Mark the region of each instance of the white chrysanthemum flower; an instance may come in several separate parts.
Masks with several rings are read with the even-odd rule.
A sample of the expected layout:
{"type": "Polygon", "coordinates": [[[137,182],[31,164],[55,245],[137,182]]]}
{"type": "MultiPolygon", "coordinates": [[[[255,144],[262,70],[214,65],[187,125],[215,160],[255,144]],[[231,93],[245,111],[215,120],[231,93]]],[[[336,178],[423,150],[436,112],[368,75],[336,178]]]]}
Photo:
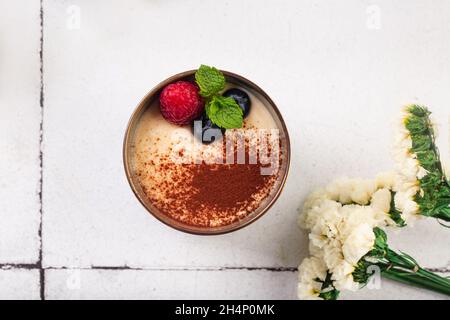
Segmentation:
{"type": "Polygon", "coordinates": [[[302,208],[303,211],[306,210],[310,209],[317,205],[317,203],[325,199],[327,199],[327,194],[325,190],[321,189],[318,189],[313,192],[309,194],[309,195],[306,199],[302,208]]]}
{"type": "Polygon", "coordinates": [[[321,283],[319,282],[314,281],[312,282],[305,283],[301,282],[298,283],[297,292],[298,298],[301,300],[324,300],[319,296],[321,292],[321,283]]]}
{"type": "Polygon", "coordinates": [[[343,244],[345,241],[359,225],[365,224],[374,227],[378,225],[378,221],[375,214],[374,210],[369,206],[352,205],[342,206],[342,208],[340,211],[343,217],[342,222],[338,225],[339,234],[339,238],[343,244]]]}
{"type": "Polygon", "coordinates": [[[354,291],[359,288],[359,284],[354,281],[352,274],[355,269],[355,267],[343,259],[340,264],[335,267],[332,271],[332,276],[333,284],[337,290],[349,290],[354,291]]]}
{"type": "Polygon", "coordinates": [[[299,219],[299,223],[302,228],[310,230],[317,224],[320,219],[324,219],[330,223],[336,222],[340,220],[339,210],[342,205],[340,203],[330,200],[324,199],[315,202],[312,207],[306,208],[299,219]]]}
{"type": "Polygon", "coordinates": [[[402,120],[400,121],[397,129],[398,133],[395,140],[393,156],[397,164],[397,171],[407,179],[411,181],[415,180],[415,179],[424,177],[428,173],[424,169],[420,167],[420,163],[417,159],[417,155],[411,152],[412,146],[412,141],[410,133],[405,126],[405,120],[411,115],[407,110],[408,107],[405,107],[402,120]]]}
{"type": "Polygon", "coordinates": [[[412,223],[415,219],[420,217],[420,209],[418,205],[414,200],[414,196],[416,195],[419,190],[418,186],[413,187],[405,188],[405,190],[399,191],[395,194],[394,200],[396,209],[402,212],[402,216],[406,223],[412,223]]]}
{"type": "Polygon", "coordinates": [[[372,195],[376,190],[376,184],[374,180],[355,179],[354,181],[352,193],[351,197],[353,202],[356,203],[363,205],[368,204],[370,200],[372,195]]]}
{"type": "Polygon", "coordinates": [[[370,205],[374,211],[375,215],[375,219],[378,221],[377,226],[381,227],[385,225],[391,226],[395,226],[396,224],[390,216],[391,204],[392,197],[391,190],[387,189],[388,188],[383,188],[374,193],[372,197],[370,205]]]}
{"type": "Polygon", "coordinates": [[[331,183],[326,187],[327,194],[330,199],[333,200],[337,201],[343,204],[351,203],[351,199],[352,185],[348,178],[339,178],[341,179],[337,179],[331,183]]]}
{"type": "Polygon", "coordinates": [[[409,151],[412,147],[412,143],[411,136],[409,130],[407,130],[405,125],[406,119],[407,118],[409,117],[409,113],[404,113],[401,119],[397,122],[396,127],[396,135],[394,138],[395,149],[394,151],[401,153],[405,151],[409,151]]]}
{"type": "Polygon", "coordinates": [[[385,188],[389,189],[393,189],[396,183],[396,178],[397,180],[396,174],[393,172],[385,172],[377,175],[375,181],[377,189],[381,189],[385,188]]]}
{"type": "Polygon", "coordinates": [[[356,227],[353,231],[347,238],[343,244],[342,249],[343,254],[346,261],[355,267],[357,265],[358,261],[372,249],[374,245],[375,237],[373,230],[373,226],[365,223],[356,227]]]}
{"type": "Polygon", "coordinates": [[[327,199],[326,191],[320,189],[311,193],[306,199],[303,207],[299,209],[300,213],[298,219],[298,224],[301,228],[306,229],[311,229],[319,215],[317,215],[317,209],[321,204],[323,200],[327,199]],[[315,211],[312,214],[311,211],[315,211]]]}
{"type": "Polygon", "coordinates": [[[417,176],[416,174],[417,179],[421,179],[427,175],[428,173],[428,171],[422,167],[420,165],[418,169],[417,176]]]}
{"type": "Polygon", "coordinates": [[[319,258],[315,257],[309,257],[304,259],[298,269],[299,271],[299,281],[304,283],[312,281],[315,279],[319,279],[323,282],[326,278],[327,268],[323,260],[319,258]]]}
{"type": "Polygon", "coordinates": [[[412,147],[412,141],[410,133],[405,127],[403,121],[399,123],[398,129],[396,129],[400,132],[394,137],[394,143],[396,147],[395,152],[398,152],[398,155],[402,155],[408,153],[409,151],[412,147]]]}
{"type": "Polygon", "coordinates": [[[344,257],[342,251],[342,246],[339,240],[332,240],[328,245],[324,246],[322,250],[323,252],[323,259],[329,270],[332,270],[338,266],[344,259],[344,257]]]}
{"type": "Polygon", "coordinates": [[[376,210],[378,210],[385,213],[389,213],[390,209],[391,199],[391,192],[388,188],[384,188],[375,192],[372,197],[371,202],[371,207],[376,210]]]}
{"type": "Polygon", "coordinates": [[[311,231],[314,234],[318,234],[323,235],[329,238],[334,238],[338,232],[336,228],[337,225],[342,219],[340,212],[341,206],[340,204],[334,201],[328,200],[324,200],[321,205],[310,211],[309,214],[313,214],[317,215],[315,220],[315,224],[312,226],[311,231]]]}
{"type": "Polygon", "coordinates": [[[336,180],[327,186],[326,190],[330,199],[337,201],[343,204],[357,203],[360,204],[366,204],[370,201],[371,195],[377,190],[376,182],[372,180],[366,179],[357,179],[341,178],[336,180]]]}
{"type": "Polygon", "coordinates": [[[420,165],[417,159],[412,157],[409,157],[404,159],[405,160],[400,163],[399,162],[399,167],[398,169],[400,174],[404,176],[408,180],[412,181],[416,180],[419,173],[420,167],[420,165]]]}
{"type": "MultiPolygon", "coordinates": [[[[412,152],[412,141],[410,133],[405,124],[406,119],[410,117],[410,114],[408,110],[409,106],[406,106],[403,112],[403,116],[399,124],[398,132],[399,133],[395,140],[394,157],[397,163],[397,167],[399,172],[408,180],[413,181],[416,179],[421,179],[429,173],[422,167],[421,167],[416,154],[412,152]]],[[[434,128],[437,127],[433,125],[434,128]]]]}
{"type": "Polygon", "coordinates": [[[322,246],[322,248],[315,245],[310,241],[309,242],[309,252],[311,256],[316,257],[322,259],[324,258],[324,251],[322,246]]]}
{"type": "Polygon", "coordinates": [[[315,225],[311,228],[311,232],[309,236],[311,243],[319,248],[321,248],[327,244],[332,239],[336,238],[338,234],[337,225],[337,219],[335,220],[330,214],[331,219],[327,219],[327,217],[320,217],[317,221],[315,225]]]}

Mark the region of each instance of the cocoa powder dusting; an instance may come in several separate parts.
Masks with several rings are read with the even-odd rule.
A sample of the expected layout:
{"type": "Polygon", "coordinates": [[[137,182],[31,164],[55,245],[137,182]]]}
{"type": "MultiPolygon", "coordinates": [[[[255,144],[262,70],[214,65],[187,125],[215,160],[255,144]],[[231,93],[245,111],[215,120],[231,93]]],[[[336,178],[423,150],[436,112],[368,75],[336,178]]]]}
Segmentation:
{"type": "Polygon", "coordinates": [[[193,195],[191,199],[192,205],[204,203],[206,205],[212,206],[218,209],[229,209],[244,203],[266,185],[271,176],[263,176],[260,172],[260,166],[247,164],[235,164],[233,165],[200,165],[191,169],[193,173],[192,187],[199,192],[193,195]]]}
{"type": "MultiPolygon", "coordinates": [[[[190,225],[205,227],[215,227],[227,225],[244,218],[258,208],[269,195],[277,180],[278,174],[270,175],[261,175],[261,165],[258,160],[256,164],[249,164],[249,151],[247,147],[245,151],[246,164],[209,164],[205,163],[197,164],[176,164],[166,155],[159,155],[161,161],[149,163],[149,168],[141,170],[137,173],[144,191],[155,207],[165,214],[177,220],[190,225]],[[151,179],[154,187],[144,189],[146,179],[151,179]]],[[[181,150],[178,155],[184,155],[181,150]]],[[[225,160],[225,147],[223,155],[225,160]]]]}

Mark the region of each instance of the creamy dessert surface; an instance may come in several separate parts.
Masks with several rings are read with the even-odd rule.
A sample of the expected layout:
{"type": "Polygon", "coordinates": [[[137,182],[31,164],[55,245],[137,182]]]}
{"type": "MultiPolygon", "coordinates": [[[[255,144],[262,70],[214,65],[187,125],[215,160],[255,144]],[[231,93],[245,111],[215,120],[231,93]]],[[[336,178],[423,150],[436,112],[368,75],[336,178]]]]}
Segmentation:
{"type": "MultiPolygon", "coordinates": [[[[194,137],[191,125],[181,127],[167,122],[160,113],[158,100],[154,102],[141,116],[134,135],[132,161],[132,167],[143,190],[152,204],[159,210],[177,220],[187,224],[206,227],[217,227],[232,223],[245,217],[257,209],[268,197],[278,182],[278,172],[270,175],[261,175],[261,164],[249,165],[249,145],[254,145],[257,138],[253,135],[245,139],[246,164],[236,164],[238,146],[244,141],[238,139],[240,133],[250,129],[267,129],[269,142],[279,144],[279,137],[271,134],[270,129],[278,129],[274,119],[263,103],[247,89],[252,103],[250,113],[244,120],[244,129],[227,130],[223,139],[207,145],[200,142],[194,137]],[[227,154],[235,157],[234,161],[228,163],[225,154],[226,136],[234,142],[234,148],[227,154]],[[231,208],[225,205],[225,200],[229,202],[235,198],[235,205],[231,208]],[[248,182],[246,187],[242,187],[242,179],[248,182]],[[220,159],[223,164],[216,164],[220,159]],[[208,183],[207,189],[203,184],[208,183]]],[[[276,159],[281,163],[282,159],[281,155],[276,159]]]]}

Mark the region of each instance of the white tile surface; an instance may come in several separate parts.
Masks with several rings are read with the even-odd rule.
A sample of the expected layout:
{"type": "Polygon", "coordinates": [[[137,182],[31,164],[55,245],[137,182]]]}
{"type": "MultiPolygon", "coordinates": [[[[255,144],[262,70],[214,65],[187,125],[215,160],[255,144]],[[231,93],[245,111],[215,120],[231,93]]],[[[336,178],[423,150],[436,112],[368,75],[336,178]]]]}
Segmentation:
{"type": "Polygon", "coordinates": [[[25,270],[21,269],[1,270],[0,268],[0,300],[5,300],[24,299],[28,300],[35,299],[39,299],[40,295],[39,274],[39,270],[25,270]]]}
{"type": "Polygon", "coordinates": [[[39,16],[39,1],[0,1],[0,152],[0,263],[35,263],[38,258],[39,241],[38,237],[39,217],[39,204],[38,191],[40,173],[39,164],[39,142],[40,108],[39,102],[40,86],[39,57],[40,39],[39,16]]]}
{"type": "MultiPolygon", "coordinates": [[[[45,133],[44,252],[44,265],[49,266],[123,265],[152,267],[193,266],[295,266],[298,262],[300,234],[295,226],[297,201],[289,203],[284,195],[270,213],[250,227],[231,235],[204,238],[182,234],[163,225],[149,215],[134,197],[125,179],[121,156],[123,135],[130,114],[143,95],[161,80],[175,72],[195,67],[200,64],[198,54],[204,51],[206,55],[200,60],[218,65],[219,61],[233,61],[232,57],[226,60],[223,54],[209,52],[197,33],[204,32],[205,39],[210,38],[215,31],[199,28],[188,31],[183,26],[188,18],[184,17],[169,23],[164,17],[182,14],[196,2],[159,2],[137,1],[132,5],[117,1],[79,2],[81,17],[80,30],[66,29],[66,4],[56,1],[45,1],[45,8],[45,86],[46,106],[45,133]],[[267,232],[270,227],[278,232],[267,232]],[[169,39],[176,36],[176,41],[169,39]]],[[[203,10],[218,11],[210,1],[203,10]]],[[[193,12],[191,19],[198,20],[201,13],[193,12]]]]}
{"type": "Polygon", "coordinates": [[[414,257],[423,267],[432,268],[438,268],[450,270],[450,251],[449,247],[450,241],[450,233],[448,228],[443,227],[434,219],[426,219],[424,218],[408,228],[397,230],[388,230],[388,241],[393,250],[407,252],[414,257]]]}
{"type": "MultiPolygon", "coordinates": [[[[425,102],[439,115],[446,115],[446,102],[450,97],[446,85],[450,79],[450,73],[442,71],[442,66],[450,63],[450,48],[441,41],[450,30],[446,17],[450,7],[444,3],[426,9],[427,14],[423,14],[423,2],[419,1],[404,9],[387,1],[380,2],[382,25],[381,30],[371,30],[366,25],[366,5],[358,1],[346,6],[330,1],[285,2],[269,1],[249,20],[247,11],[257,5],[257,1],[239,2],[240,10],[232,10],[238,3],[233,1],[219,3],[206,1],[164,2],[135,1],[131,4],[115,1],[77,2],[81,18],[79,29],[67,29],[67,4],[56,1],[45,1],[46,27],[45,66],[46,111],[45,134],[46,150],[44,216],[45,232],[44,236],[45,266],[127,265],[153,267],[190,266],[295,266],[304,253],[305,243],[295,224],[296,209],[310,190],[341,174],[369,176],[391,167],[389,152],[392,121],[402,104],[413,101],[425,102]],[[274,208],[262,219],[250,227],[230,235],[206,238],[181,234],[164,226],[148,215],[133,197],[125,180],[120,156],[122,137],[129,115],[140,98],[159,81],[175,72],[196,67],[203,62],[239,72],[260,84],[277,101],[290,129],[293,151],[292,170],[284,193],[274,208]],[[202,6],[202,10],[192,10],[186,15],[187,8],[202,6]],[[232,40],[228,46],[217,45],[228,39],[232,40]],[[230,27],[239,21],[239,28],[230,27]]],[[[434,262],[442,261],[442,247],[435,247],[428,254],[434,262]]],[[[430,224],[426,232],[447,237],[438,224],[430,224]]]]}
{"type": "Polygon", "coordinates": [[[289,272],[254,271],[237,270],[215,271],[177,271],[123,270],[119,271],[103,270],[50,270],[46,272],[47,284],[46,299],[228,299],[232,298],[237,299],[292,299],[295,295],[295,273],[289,272]]]}
{"type": "MultiPolygon", "coordinates": [[[[292,272],[255,271],[243,270],[208,271],[139,270],[46,270],[46,299],[231,299],[296,299],[296,282],[297,274],[292,272]]],[[[365,288],[356,292],[342,292],[340,299],[345,300],[359,299],[364,300],[384,299],[388,300],[409,299],[417,300],[422,299],[440,300],[449,298],[443,295],[421,289],[408,287],[382,278],[379,289],[369,289],[365,288]]]]}

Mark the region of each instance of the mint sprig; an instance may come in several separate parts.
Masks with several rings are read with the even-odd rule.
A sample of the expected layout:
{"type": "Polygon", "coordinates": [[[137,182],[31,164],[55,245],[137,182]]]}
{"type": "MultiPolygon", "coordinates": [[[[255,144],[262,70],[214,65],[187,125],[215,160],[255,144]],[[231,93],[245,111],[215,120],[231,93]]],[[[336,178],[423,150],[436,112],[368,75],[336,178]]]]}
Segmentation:
{"type": "Polygon", "coordinates": [[[226,129],[241,128],[243,124],[243,112],[242,110],[233,98],[220,96],[220,92],[225,88],[225,77],[218,69],[204,65],[201,65],[195,75],[196,82],[200,90],[200,95],[204,97],[206,100],[205,106],[206,114],[211,121],[216,125],[222,128],[226,129]]]}

